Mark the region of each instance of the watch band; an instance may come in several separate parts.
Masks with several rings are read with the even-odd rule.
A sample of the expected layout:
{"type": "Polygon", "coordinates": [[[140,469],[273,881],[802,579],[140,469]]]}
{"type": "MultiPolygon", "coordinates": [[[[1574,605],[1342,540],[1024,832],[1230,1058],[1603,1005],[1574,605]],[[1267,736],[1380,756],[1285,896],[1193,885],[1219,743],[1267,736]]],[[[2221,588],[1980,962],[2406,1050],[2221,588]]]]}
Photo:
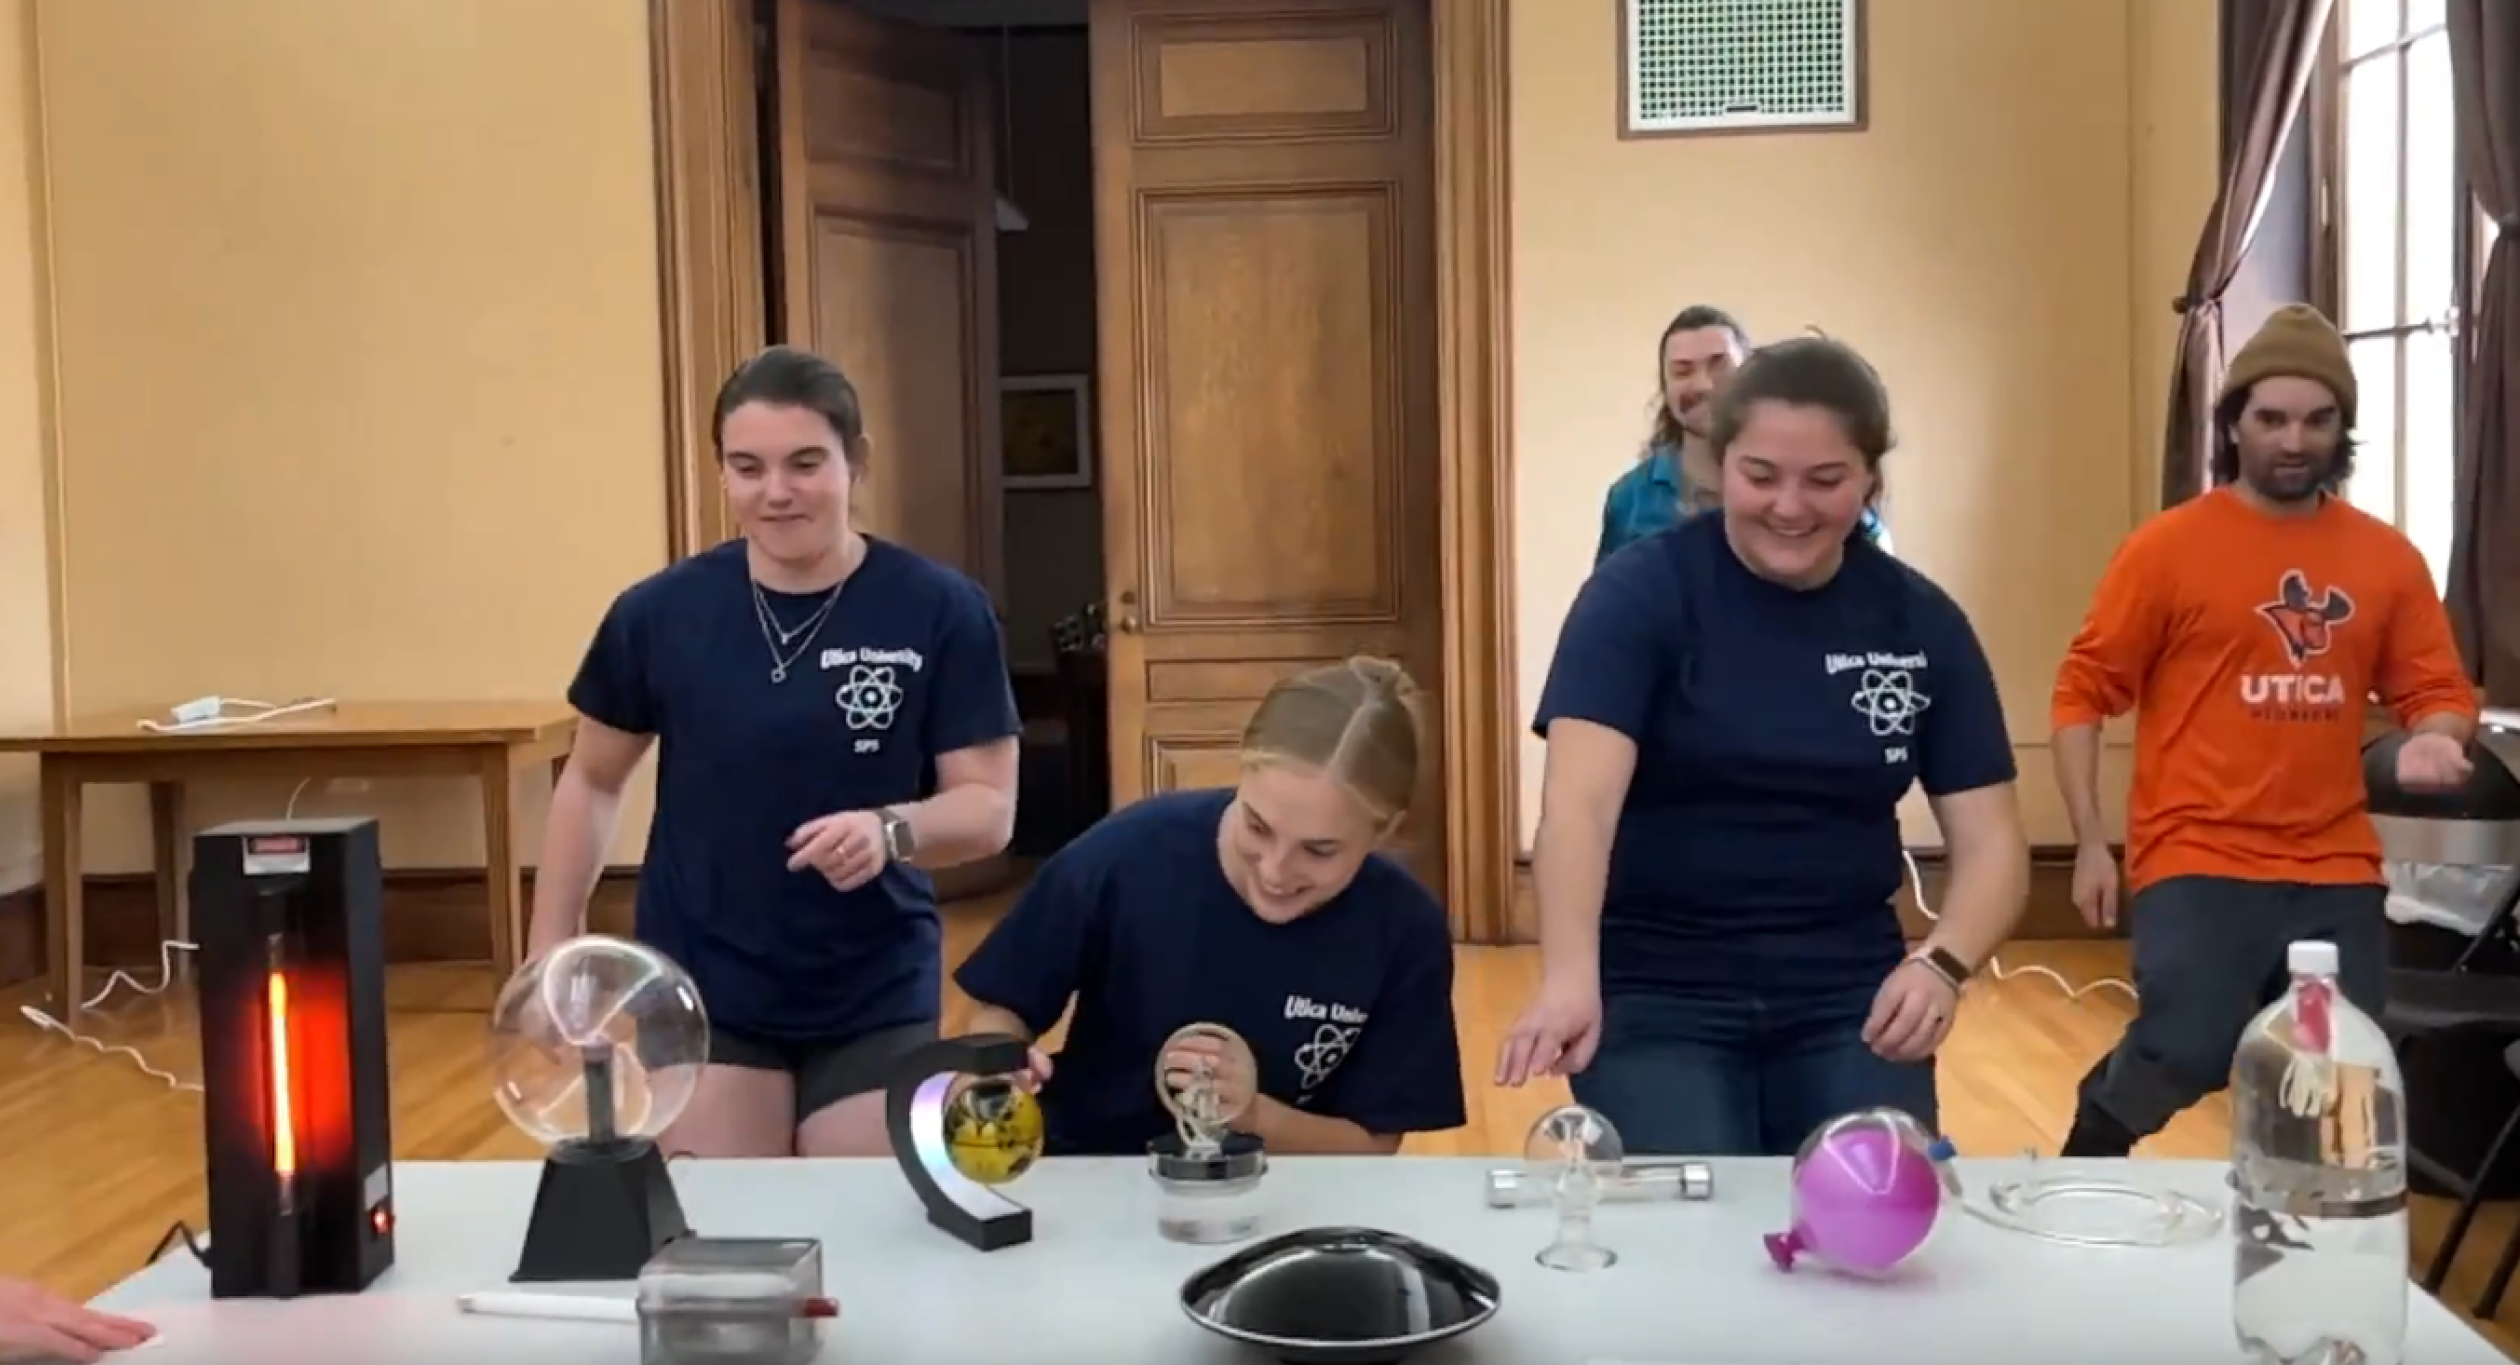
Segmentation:
{"type": "Polygon", "coordinates": [[[1923,965],[1940,977],[1956,991],[1964,989],[1974,973],[1968,965],[1948,950],[1940,947],[1921,948],[1910,955],[1910,960],[1923,965]]]}

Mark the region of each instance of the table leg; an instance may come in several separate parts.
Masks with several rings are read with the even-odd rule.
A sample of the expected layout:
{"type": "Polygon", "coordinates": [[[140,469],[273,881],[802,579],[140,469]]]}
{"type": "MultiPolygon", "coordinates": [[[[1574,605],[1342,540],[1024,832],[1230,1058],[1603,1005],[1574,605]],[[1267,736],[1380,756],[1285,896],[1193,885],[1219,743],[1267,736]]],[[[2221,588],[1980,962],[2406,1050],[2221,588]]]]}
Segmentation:
{"type": "Polygon", "coordinates": [[[515,846],[513,808],[513,774],[506,749],[500,748],[483,753],[479,774],[485,834],[485,867],[492,964],[501,984],[516,969],[523,939],[521,871],[515,846]]]}
{"type": "Polygon", "coordinates": [[[83,790],[80,778],[68,764],[48,756],[41,761],[39,783],[45,869],[46,936],[50,993],[57,1013],[66,1024],[82,1009],[85,961],[84,932],[82,825],[83,790]]]}
{"type": "MultiPolygon", "coordinates": [[[[158,934],[162,943],[192,943],[187,888],[187,842],[185,838],[185,787],[181,782],[163,781],[149,783],[153,849],[153,868],[158,934]]],[[[170,981],[185,976],[192,957],[189,953],[161,949],[168,963],[170,981]]]]}

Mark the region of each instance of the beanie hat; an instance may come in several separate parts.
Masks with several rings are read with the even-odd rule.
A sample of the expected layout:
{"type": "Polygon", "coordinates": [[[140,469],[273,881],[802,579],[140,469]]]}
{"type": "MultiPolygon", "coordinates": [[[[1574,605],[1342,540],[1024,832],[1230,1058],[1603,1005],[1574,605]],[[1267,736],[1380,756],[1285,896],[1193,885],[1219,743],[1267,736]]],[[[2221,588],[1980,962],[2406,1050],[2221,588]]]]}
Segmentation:
{"type": "Polygon", "coordinates": [[[2325,385],[2335,396],[2346,430],[2351,431],[2357,422],[2358,386],[2346,346],[2336,327],[2314,307],[2297,303],[2279,307],[2228,363],[2219,399],[2225,400],[2267,378],[2284,377],[2308,379],[2325,385]]]}

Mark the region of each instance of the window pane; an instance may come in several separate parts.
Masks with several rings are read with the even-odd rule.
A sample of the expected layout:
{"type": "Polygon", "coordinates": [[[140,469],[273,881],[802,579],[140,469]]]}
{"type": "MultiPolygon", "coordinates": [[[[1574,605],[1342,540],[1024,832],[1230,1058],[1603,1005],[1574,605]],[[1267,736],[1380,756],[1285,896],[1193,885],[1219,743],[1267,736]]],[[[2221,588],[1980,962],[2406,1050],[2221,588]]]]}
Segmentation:
{"type": "Polygon", "coordinates": [[[2395,39],[2401,32],[2401,0],[2339,0],[2337,7],[2342,24],[2345,54],[2349,59],[2395,39]]]}
{"type": "Polygon", "coordinates": [[[2446,11],[2445,0],[2407,0],[2406,30],[2414,34],[2446,25],[2446,11]]]}
{"type": "Polygon", "coordinates": [[[2350,501],[2379,518],[2395,523],[2397,518],[2397,498],[2394,472],[2397,422],[2396,379],[2397,337],[2379,337],[2352,342],[2349,348],[2359,392],[2356,435],[2360,443],[2355,474],[2346,491],[2350,501]]]}
{"type": "Polygon", "coordinates": [[[2397,290],[2401,197],[2398,156],[2402,128],[2399,119],[2396,60],[2378,60],[2356,69],[2344,81],[2345,121],[2341,174],[2344,184],[2342,222],[2342,327],[2351,332],[2394,326],[2398,321],[2397,290]]]}
{"type": "Polygon", "coordinates": [[[2456,301],[2457,217],[2463,207],[2458,201],[2455,176],[2454,99],[2448,37],[2438,33],[2409,46],[2406,71],[2407,121],[2403,148],[2407,158],[2405,212],[2407,275],[2406,321],[2441,317],[2456,301]]]}
{"type": "Polygon", "coordinates": [[[2407,339],[2404,419],[2402,527],[2425,556],[2432,569],[2437,591],[2445,588],[2452,529],[2456,414],[2452,379],[2457,355],[2457,341],[2446,332],[2419,333],[2407,339]]]}

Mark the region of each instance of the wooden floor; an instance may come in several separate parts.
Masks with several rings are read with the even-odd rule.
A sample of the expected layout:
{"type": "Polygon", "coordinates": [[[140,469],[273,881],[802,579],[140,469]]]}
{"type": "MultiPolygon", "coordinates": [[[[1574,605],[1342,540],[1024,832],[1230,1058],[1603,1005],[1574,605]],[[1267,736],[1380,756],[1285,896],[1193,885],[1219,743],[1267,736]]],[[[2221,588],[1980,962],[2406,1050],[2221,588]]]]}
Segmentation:
{"type": "MultiPolygon", "coordinates": [[[[41,1031],[18,1014],[37,998],[31,986],[0,994],[0,1203],[9,1231],[0,1241],[0,1274],[31,1275],[68,1294],[92,1295],[136,1270],[176,1219],[199,1225],[204,1217],[199,1098],[143,1073],[131,1056],[105,1055],[41,1031]]],[[[2074,1082],[2115,1039],[2128,1014],[2126,997],[2103,989],[2070,1001],[2055,982],[2024,972],[1971,993],[1942,1058],[1943,1124],[1965,1153],[2053,1152],[2070,1117],[2074,1082]]],[[[518,1159],[539,1156],[489,1101],[483,1050],[484,1011],[493,986],[486,968],[408,966],[391,973],[394,1128],[398,1157],[413,1160],[518,1159]]],[[[1565,1097],[1562,1085],[1498,1091],[1486,1079],[1500,1038],[1536,978],[1536,949],[1461,949],[1456,991],[1471,1112],[1465,1130],[1412,1141],[1410,1150],[1432,1153],[1518,1155],[1530,1121],[1565,1097]]],[[[107,1003],[92,1031],[186,1082],[198,1075],[192,1004],[179,989],[162,997],[124,991],[107,1003]]],[[[2019,948],[2007,966],[2042,965],[2079,984],[2124,971],[2123,949],[2111,943],[2060,943],[2019,948]]],[[[2489,1207],[2467,1245],[2444,1297],[2465,1315],[2514,1220],[2514,1206],[2489,1207]]],[[[2219,1098],[2186,1115],[2142,1150],[2146,1156],[2220,1158],[2226,1153],[2227,1109],[2219,1098]]],[[[949,909],[948,955],[959,958],[994,918],[996,904],[949,909]]],[[[2416,1217],[2417,1256],[2428,1258],[2449,1212],[2439,1201],[2421,1200],[2416,1217]]],[[[2520,1292],[2486,1330],[2513,1359],[2520,1360],[2520,1292]]]]}

